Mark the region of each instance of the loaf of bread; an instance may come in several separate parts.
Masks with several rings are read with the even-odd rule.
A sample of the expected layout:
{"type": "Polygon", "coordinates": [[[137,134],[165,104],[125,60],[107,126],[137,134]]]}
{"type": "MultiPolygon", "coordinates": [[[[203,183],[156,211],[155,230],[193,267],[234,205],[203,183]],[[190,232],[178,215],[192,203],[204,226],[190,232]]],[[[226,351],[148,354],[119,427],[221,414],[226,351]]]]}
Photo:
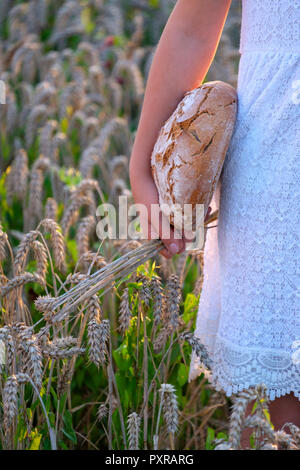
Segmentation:
{"type": "Polygon", "coordinates": [[[175,215],[176,205],[182,213],[185,204],[192,204],[192,215],[191,228],[195,229],[195,212],[196,204],[203,204],[205,217],[220,175],[235,124],[237,108],[237,97],[236,90],[230,85],[221,81],[212,81],[204,84],[186,93],[170,117],[164,124],[160,131],[151,156],[151,165],[153,177],[159,194],[159,202],[162,210],[165,214],[170,216],[170,220],[173,225],[181,225],[175,215]]]}

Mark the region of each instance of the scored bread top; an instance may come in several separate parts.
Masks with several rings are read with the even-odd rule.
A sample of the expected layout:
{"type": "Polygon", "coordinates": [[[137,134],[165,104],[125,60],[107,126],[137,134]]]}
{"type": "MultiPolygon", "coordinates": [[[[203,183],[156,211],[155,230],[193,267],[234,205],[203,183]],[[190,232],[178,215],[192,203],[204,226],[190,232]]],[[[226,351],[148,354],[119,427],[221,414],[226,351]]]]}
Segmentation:
{"type": "MultiPolygon", "coordinates": [[[[151,156],[151,166],[154,180],[158,189],[160,205],[164,204],[171,205],[178,204],[182,207],[187,204],[204,204],[204,215],[205,215],[219,179],[235,123],[237,108],[237,97],[236,90],[230,85],[221,81],[212,81],[204,84],[186,93],[172,114],[162,127],[160,131],[151,156]]],[[[175,221],[171,213],[171,223],[175,221]]]]}

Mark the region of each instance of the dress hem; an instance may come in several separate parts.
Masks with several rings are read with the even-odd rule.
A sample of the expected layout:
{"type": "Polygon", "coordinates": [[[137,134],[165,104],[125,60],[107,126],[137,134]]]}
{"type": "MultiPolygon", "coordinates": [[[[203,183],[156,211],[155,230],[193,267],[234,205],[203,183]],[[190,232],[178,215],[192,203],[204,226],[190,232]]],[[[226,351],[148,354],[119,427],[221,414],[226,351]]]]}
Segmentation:
{"type": "MultiPolygon", "coordinates": [[[[207,379],[209,383],[213,386],[216,391],[220,391],[224,393],[227,397],[231,397],[237,394],[250,388],[258,385],[262,385],[262,383],[258,381],[253,381],[253,383],[245,385],[240,384],[238,385],[233,385],[220,380],[219,376],[216,376],[214,372],[209,372],[203,367],[199,364],[195,366],[195,363],[193,368],[190,372],[188,380],[188,383],[190,383],[203,373],[207,379]]],[[[268,388],[266,385],[266,393],[270,401],[272,401],[288,394],[293,393],[296,398],[300,401],[300,391],[298,391],[292,387],[288,388],[268,388]]]]}

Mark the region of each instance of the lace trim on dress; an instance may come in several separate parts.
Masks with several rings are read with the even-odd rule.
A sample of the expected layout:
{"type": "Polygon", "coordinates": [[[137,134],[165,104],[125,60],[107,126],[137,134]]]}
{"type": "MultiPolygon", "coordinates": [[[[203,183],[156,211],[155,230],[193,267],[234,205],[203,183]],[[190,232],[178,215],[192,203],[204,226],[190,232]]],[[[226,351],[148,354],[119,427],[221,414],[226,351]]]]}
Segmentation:
{"type": "MultiPolygon", "coordinates": [[[[280,351],[277,350],[257,348],[247,349],[240,347],[217,335],[216,338],[213,360],[212,373],[205,375],[210,383],[218,390],[223,390],[227,396],[230,396],[259,383],[267,383],[267,394],[270,400],[280,397],[292,392],[300,400],[299,378],[300,370],[300,361],[293,362],[293,356],[284,350],[280,351]]],[[[198,358],[194,356],[195,369],[190,375],[189,380],[192,380],[204,371],[203,367],[198,358]]]]}

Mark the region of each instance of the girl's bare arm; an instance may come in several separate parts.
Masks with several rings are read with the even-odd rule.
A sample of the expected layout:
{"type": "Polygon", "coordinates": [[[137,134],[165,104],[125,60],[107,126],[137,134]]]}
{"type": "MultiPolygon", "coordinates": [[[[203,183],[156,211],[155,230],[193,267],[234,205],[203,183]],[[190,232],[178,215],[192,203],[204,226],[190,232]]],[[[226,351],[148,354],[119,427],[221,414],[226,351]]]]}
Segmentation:
{"type": "MultiPolygon", "coordinates": [[[[152,62],[146,86],[143,104],[130,161],[130,178],[133,196],[136,203],[143,203],[147,208],[150,216],[151,204],[158,204],[158,194],[151,174],[150,159],[152,151],[160,129],[175,109],[185,92],[197,87],[202,83],[213,59],[216,51],[231,2],[231,0],[178,0],[167,22],[160,39],[152,62]]],[[[163,240],[166,248],[163,253],[167,258],[184,249],[184,241],[172,238],[163,240]]]]}

